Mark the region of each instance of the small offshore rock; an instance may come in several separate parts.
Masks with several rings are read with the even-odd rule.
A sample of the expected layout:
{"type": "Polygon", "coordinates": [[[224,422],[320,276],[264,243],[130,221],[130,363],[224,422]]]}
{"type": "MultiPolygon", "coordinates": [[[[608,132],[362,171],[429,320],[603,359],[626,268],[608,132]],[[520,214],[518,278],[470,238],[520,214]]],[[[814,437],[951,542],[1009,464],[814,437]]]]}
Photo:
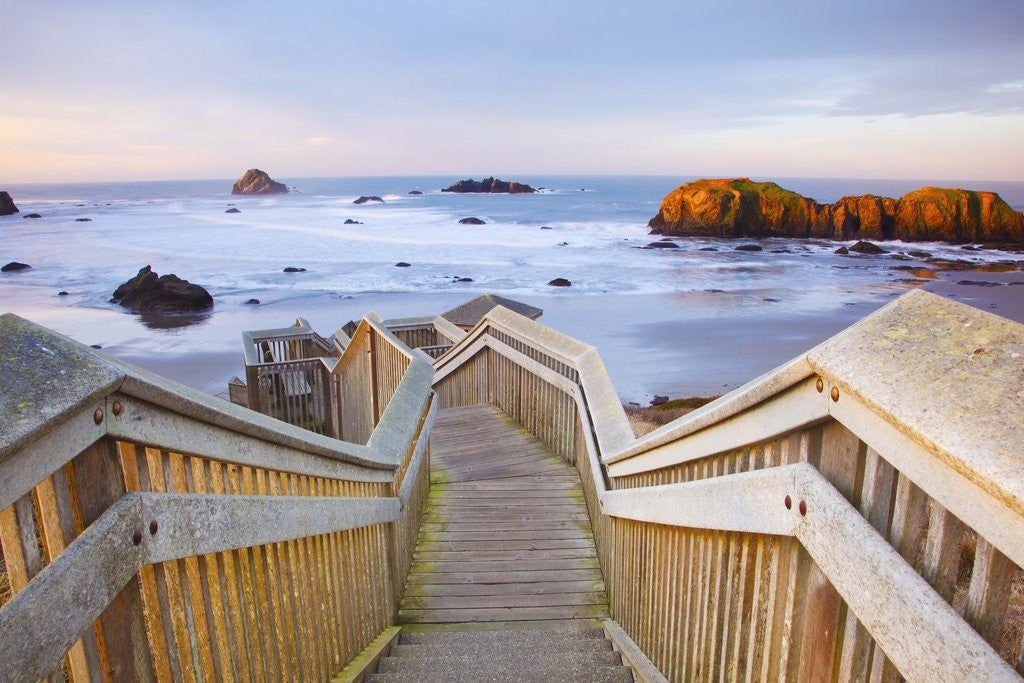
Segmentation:
{"type": "Polygon", "coordinates": [[[849,251],[852,252],[867,254],[879,254],[888,253],[887,250],[881,248],[873,243],[862,240],[854,244],[853,246],[849,247],[849,251]]]}
{"type": "Polygon", "coordinates": [[[455,279],[455,282],[464,283],[474,282],[472,278],[464,277],[459,277],[455,279]]]}
{"type": "Polygon", "coordinates": [[[236,195],[266,194],[287,193],[288,189],[285,184],[272,180],[267,172],[257,169],[248,169],[233,185],[231,194],[236,195]]]}
{"type": "Polygon", "coordinates": [[[743,244],[735,247],[734,250],[740,251],[759,252],[763,251],[763,247],[759,245],[755,244],[743,244]]]}
{"type": "Polygon", "coordinates": [[[194,311],[206,309],[213,305],[213,299],[207,290],[201,286],[184,280],[173,274],[158,276],[148,265],[139,270],[138,274],[118,287],[110,300],[134,311],[194,311]]]}
{"type": "Polygon", "coordinates": [[[237,208],[233,207],[228,209],[223,213],[230,214],[237,214],[242,212],[237,208]]]}
{"type": "Polygon", "coordinates": [[[344,222],[345,225],[358,225],[363,223],[352,219],[346,219],[344,222]]]}
{"type": "Polygon", "coordinates": [[[102,345],[98,344],[92,344],[91,343],[90,348],[96,349],[98,350],[103,348],[102,345]]]}
{"type": "Polygon", "coordinates": [[[906,255],[917,258],[928,258],[932,257],[932,253],[923,251],[908,251],[906,255]]]}
{"type": "Polygon", "coordinates": [[[9,215],[19,213],[19,209],[17,208],[8,192],[4,191],[0,191],[0,216],[9,215]]]}
{"type": "Polygon", "coordinates": [[[75,219],[75,222],[92,222],[91,218],[84,217],[86,218],[79,218],[75,219]]]}
{"type": "Polygon", "coordinates": [[[409,192],[408,191],[408,195],[415,196],[419,196],[423,195],[423,191],[413,190],[409,192]]]}
{"type": "Polygon", "coordinates": [[[68,296],[70,292],[66,291],[61,290],[63,291],[58,292],[58,296],[68,296]]]}
{"type": "Polygon", "coordinates": [[[655,395],[650,402],[650,406],[659,406],[667,403],[669,399],[668,396],[655,395]]]}
{"type": "Polygon", "coordinates": [[[647,244],[645,248],[652,249],[678,249],[679,245],[674,242],[665,240],[661,240],[647,244]]]}
{"type": "Polygon", "coordinates": [[[572,283],[568,279],[559,277],[552,280],[547,283],[548,285],[558,287],[570,287],[572,283]]]}
{"type": "Polygon", "coordinates": [[[29,219],[35,219],[42,218],[42,215],[38,213],[31,213],[24,215],[24,218],[29,219]]]}
{"type": "Polygon", "coordinates": [[[508,182],[489,177],[481,181],[477,181],[470,179],[459,181],[442,190],[442,192],[463,193],[506,193],[510,194],[533,193],[537,191],[528,185],[512,181],[508,182]]]}
{"type": "Polygon", "coordinates": [[[712,252],[717,252],[719,248],[713,247],[704,247],[699,249],[699,251],[712,252]]]}
{"type": "Polygon", "coordinates": [[[7,264],[0,268],[0,272],[15,272],[29,269],[33,266],[23,263],[18,262],[14,261],[7,264]]]}
{"type": "Polygon", "coordinates": [[[397,267],[410,267],[411,265],[410,263],[402,261],[395,263],[396,268],[397,267]]]}
{"type": "Polygon", "coordinates": [[[255,298],[251,298],[243,302],[247,305],[258,305],[261,303],[259,299],[255,298]]]}
{"type": "Polygon", "coordinates": [[[543,230],[551,230],[554,229],[548,226],[541,226],[540,229],[543,230]]]}
{"type": "Polygon", "coordinates": [[[847,255],[850,253],[848,248],[844,246],[841,246],[834,251],[835,254],[842,255],[847,255]]]}
{"type": "Polygon", "coordinates": [[[459,220],[459,224],[472,225],[485,225],[486,222],[476,217],[467,217],[459,220]]]}
{"type": "Polygon", "coordinates": [[[381,197],[377,196],[361,196],[352,202],[358,205],[365,204],[369,202],[375,202],[384,203],[384,201],[381,197]]]}
{"type": "Polygon", "coordinates": [[[283,272],[287,273],[291,273],[306,272],[306,269],[301,267],[293,267],[289,266],[284,268],[283,272]]]}
{"type": "Polygon", "coordinates": [[[956,281],[957,285],[969,286],[990,287],[997,287],[1004,286],[1004,283],[998,282],[987,281],[967,280],[956,281]]]}

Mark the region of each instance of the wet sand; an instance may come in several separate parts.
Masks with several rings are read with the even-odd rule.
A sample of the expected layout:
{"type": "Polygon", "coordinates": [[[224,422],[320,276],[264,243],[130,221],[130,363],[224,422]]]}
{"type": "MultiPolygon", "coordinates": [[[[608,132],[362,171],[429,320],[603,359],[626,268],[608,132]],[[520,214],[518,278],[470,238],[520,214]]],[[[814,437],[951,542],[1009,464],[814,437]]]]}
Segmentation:
{"type": "MultiPolygon", "coordinates": [[[[597,347],[623,401],[648,402],[654,394],[684,396],[720,394],[734,388],[796,356],[838,332],[892,300],[892,296],[852,297],[816,311],[790,312],[785,301],[767,302],[747,294],[723,292],[668,293],[661,295],[579,295],[561,291],[557,295],[523,298],[544,310],[543,323],[597,347]]],[[[436,293],[370,294],[348,297],[328,295],[285,298],[251,307],[242,303],[253,294],[219,297],[210,316],[196,325],[163,330],[146,327],[138,316],[113,308],[77,306],[74,296],[56,298],[53,292],[18,286],[0,308],[47,326],[87,344],[101,344],[102,352],[213,394],[226,396],[226,384],[233,375],[244,376],[240,338],[242,330],[286,326],[302,315],[323,335],[373,310],[386,318],[437,314],[477,295],[475,291],[436,293]]],[[[923,288],[1024,323],[1024,272],[985,272],[964,270],[938,272],[923,288]]],[[[901,285],[892,295],[908,289],[901,285]]]]}

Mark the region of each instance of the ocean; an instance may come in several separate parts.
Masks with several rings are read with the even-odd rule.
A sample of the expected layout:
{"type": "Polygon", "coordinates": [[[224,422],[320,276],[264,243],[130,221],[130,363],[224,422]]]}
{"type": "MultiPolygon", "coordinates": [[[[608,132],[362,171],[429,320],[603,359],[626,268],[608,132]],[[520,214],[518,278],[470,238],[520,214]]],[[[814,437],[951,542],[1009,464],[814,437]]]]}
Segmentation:
{"type": "MultiPolygon", "coordinates": [[[[645,402],[655,393],[675,396],[720,394],[789,359],[922,281],[898,270],[890,258],[835,256],[836,242],[763,239],[763,252],[735,251],[736,241],[707,238],[682,239],[678,250],[643,249],[653,239],[646,225],[665,194],[692,177],[516,176],[503,177],[546,189],[534,195],[463,195],[439,192],[458,177],[275,178],[295,189],[285,196],[230,196],[231,180],[7,185],[22,214],[0,218],[0,261],[28,262],[33,269],[0,276],[0,312],[12,312],[211,393],[222,393],[228,377],[241,373],[241,330],[284,326],[303,315],[324,335],[373,309],[386,317],[436,314],[487,291],[543,307],[542,322],[597,346],[623,399],[645,402]],[[215,309],[169,330],[108,302],[114,289],[146,265],[205,286],[215,298],[215,309]],[[352,204],[359,195],[380,195],[383,203],[352,204]],[[553,288],[546,283],[559,276],[573,282],[570,288],[553,288]],[[458,220],[474,215],[486,225],[462,225],[458,220]],[[288,265],[307,269],[300,273],[282,273],[288,265]]],[[[1017,210],[1024,208],[1024,183],[780,178],[778,184],[826,203],[848,194],[871,193],[896,197],[927,184],[997,191],[1017,210]]],[[[967,258],[980,264],[1023,258],[996,251],[965,251],[953,245],[887,243],[890,251],[917,249],[950,259],[967,258]]],[[[975,286],[962,296],[997,309],[991,294],[975,286]]]]}

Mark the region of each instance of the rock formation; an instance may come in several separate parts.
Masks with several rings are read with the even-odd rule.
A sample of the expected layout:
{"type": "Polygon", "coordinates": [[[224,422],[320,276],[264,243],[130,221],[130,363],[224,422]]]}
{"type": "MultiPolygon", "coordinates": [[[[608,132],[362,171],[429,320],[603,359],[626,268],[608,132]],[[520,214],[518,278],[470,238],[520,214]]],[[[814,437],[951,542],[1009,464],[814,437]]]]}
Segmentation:
{"type": "Polygon", "coordinates": [[[9,215],[20,212],[18,208],[17,208],[8,192],[4,191],[0,191],[0,216],[9,215]]]}
{"type": "Polygon", "coordinates": [[[27,264],[19,262],[14,261],[7,264],[0,268],[0,272],[16,272],[29,269],[32,267],[27,264]]]}
{"type": "Polygon", "coordinates": [[[361,196],[352,202],[359,205],[364,204],[370,202],[375,202],[384,203],[384,201],[381,197],[377,196],[361,196]]]}
{"type": "Polygon", "coordinates": [[[677,188],[664,198],[658,214],[649,223],[653,234],[734,237],[751,236],[810,237],[840,240],[859,239],[925,241],[1024,243],[1024,215],[1014,210],[994,192],[926,187],[895,199],[871,195],[847,196],[832,204],[822,204],[770,182],[757,182],[741,179],[696,180],[677,188]]]}
{"type": "Polygon", "coordinates": [[[239,208],[234,207],[228,209],[224,212],[227,214],[238,214],[242,212],[238,209],[239,208]]]}
{"type": "Polygon", "coordinates": [[[565,278],[559,277],[548,282],[547,284],[551,286],[560,287],[571,287],[571,281],[565,278]]]}
{"type": "Polygon", "coordinates": [[[461,180],[442,190],[442,192],[465,193],[507,193],[511,194],[528,193],[533,193],[537,191],[528,185],[515,182],[507,182],[490,177],[478,182],[471,179],[461,180]]]}
{"type": "Polygon", "coordinates": [[[213,306],[213,299],[207,290],[200,286],[181,279],[173,274],[158,276],[148,265],[139,271],[136,276],[119,286],[113,294],[111,301],[137,312],[154,311],[171,311],[180,312],[204,310],[213,306]]]}
{"type": "Polygon", "coordinates": [[[261,194],[287,193],[288,189],[285,184],[272,180],[266,172],[258,169],[249,169],[234,183],[231,194],[236,195],[261,194]]]}
{"type": "Polygon", "coordinates": [[[42,215],[38,213],[31,213],[24,215],[23,218],[30,219],[37,219],[42,218],[42,215]]]}
{"type": "Polygon", "coordinates": [[[485,225],[486,222],[476,217],[468,217],[460,220],[459,221],[460,224],[473,225],[485,225]]]}

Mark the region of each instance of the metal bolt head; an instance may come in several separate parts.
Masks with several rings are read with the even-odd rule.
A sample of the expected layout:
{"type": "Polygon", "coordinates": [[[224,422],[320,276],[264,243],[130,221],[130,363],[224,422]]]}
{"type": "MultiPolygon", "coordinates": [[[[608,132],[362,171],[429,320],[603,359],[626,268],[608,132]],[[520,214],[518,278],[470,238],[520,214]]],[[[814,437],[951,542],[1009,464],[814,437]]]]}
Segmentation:
{"type": "Polygon", "coordinates": [[[137,546],[141,544],[142,540],[142,530],[136,529],[133,533],[132,540],[133,544],[137,546]]]}
{"type": "Polygon", "coordinates": [[[818,393],[822,393],[824,388],[824,385],[823,380],[819,377],[816,381],[816,389],[818,393]]]}
{"type": "Polygon", "coordinates": [[[151,535],[155,535],[158,530],[158,523],[156,519],[152,519],[149,525],[149,530],[151,535]]]}
{"type": "Polygon", "coordinates": [[[805,501],[801,500],[799,503],[799,508],[798,506],[799,511],[802,516],[806,516],[807,510],[807,506],[805,501]]]}
{"type": "Polygon", "coordinates": [[[97,409],[94,413],[94,421],[97,425],[101,424],[104,418],[103,410],[97,409]]]}
{"type": "Polygon", "coordinates": [[[838,387],[833,386],[830,393],[831,398],[834,402],[838,402],[840,394],[838,387]]]}
{"type": "Polygon", "coordinates": [[[121,402],[115,400],[112,406],[112,411],[115,416],[119,416],[123,410],[123,406],[121,402]]]}
{"type": "Polygon", "coordinates": [[[792,500],[790,496],[786,495],[784,500],[784,504],[787,510],[792,508],[792,500]]]}

